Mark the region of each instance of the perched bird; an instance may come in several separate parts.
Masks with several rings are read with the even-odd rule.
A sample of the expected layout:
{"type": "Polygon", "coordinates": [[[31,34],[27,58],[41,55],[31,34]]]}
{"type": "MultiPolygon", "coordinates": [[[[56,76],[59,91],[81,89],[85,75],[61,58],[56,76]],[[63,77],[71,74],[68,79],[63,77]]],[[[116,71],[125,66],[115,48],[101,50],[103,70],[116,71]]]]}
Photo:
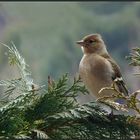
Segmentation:
{"type": "Polygon", "coordinates": [[[100,34],[91,34],[86,36],[81,40],[76,43],[80,45],[83,52],[83,56],[80,62],[79,67],[79,72],[80,76],[84,83],[87,88],[96,99],[100,97],[108,96],[112,95],[112,91],[103,91],[103,92],[99,94],[98,92],[104,87],[110,87],[114,80],[116,85],[116,86],[120,92],[121,92],[125,95],[128,95],[128,91],[123,80],[120,70],[119,66],[117,64],[109,54],[107,50],[106,46],[100,34]]]}

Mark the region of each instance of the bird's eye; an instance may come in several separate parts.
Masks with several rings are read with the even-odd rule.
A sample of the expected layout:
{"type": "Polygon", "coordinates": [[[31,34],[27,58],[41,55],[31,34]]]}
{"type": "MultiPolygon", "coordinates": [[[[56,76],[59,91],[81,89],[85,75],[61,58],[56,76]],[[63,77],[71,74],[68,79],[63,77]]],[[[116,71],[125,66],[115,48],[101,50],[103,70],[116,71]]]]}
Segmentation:
{"type": "Polygon", "coordinates": [[[89,43],[91,43],[95,42],[95,40],[89,40],[89,43]]]}

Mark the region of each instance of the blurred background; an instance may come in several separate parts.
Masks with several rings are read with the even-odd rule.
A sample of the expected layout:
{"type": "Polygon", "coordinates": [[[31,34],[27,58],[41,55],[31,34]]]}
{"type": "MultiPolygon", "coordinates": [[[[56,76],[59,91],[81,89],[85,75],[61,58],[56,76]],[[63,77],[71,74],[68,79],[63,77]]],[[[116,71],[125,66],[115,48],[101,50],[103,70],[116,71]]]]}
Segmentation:
{"type": "MultiPolygon", "coordinates": [[[[117,62],[120,66],[129,90],[133,91],[139,89],[140,85],[140,79],[132,74],[139,70],[135,68],[128,65],[128,61],[124,57],[128,56],[131,48],[140,46],[140,2],[0,2],[0,41],[7,44],[10,44],[10,40],[14,42],[21,54],[29,65],[32,73],[32,76],[37,84],[46,84],[48,75],[49,75],[55,79],[59,78],[63,73],[69,73],[71,80],[78,72],[78,66],[82,56],[82,52],[80,48],[75,42],[80,39],[84,36],[93,33],[100,33],[108,47],[108,51],[112,54],[112,56],[117,62]]],[[[0,80],[15,77],[19,77],[15,67],[10,67],[7,63],[6,48],[0,45],[0,80]]]]}

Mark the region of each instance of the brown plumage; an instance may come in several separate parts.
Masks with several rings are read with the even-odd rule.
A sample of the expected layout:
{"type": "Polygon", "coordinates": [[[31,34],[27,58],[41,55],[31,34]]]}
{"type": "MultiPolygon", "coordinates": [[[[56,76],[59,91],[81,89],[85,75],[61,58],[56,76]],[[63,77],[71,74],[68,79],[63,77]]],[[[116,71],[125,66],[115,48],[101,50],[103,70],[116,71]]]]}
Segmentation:
{"type": "Polygon", "coordinates": [[[81,47],[84,55],[83,56],[80,62],[79,67],[79,73],[84,83],[91,93],[95,98],[102,97],[107,95],[107,96],[112,94],[112,92],[106,91],[104,91],[100,96],[98,92],[104,87],[110,87],[114,80],[115,81],[117,88],[118,86],[119,91],[125,94],[126,95],[128,95],[128,91],[122,78],[122,77],[119,66],[116,63],[108,53],[106,46],[100,34],[91,34],[89,35],[84,37],[82,40],[78,41],[77,40],[77,44],[80,44],[81,47]]]}

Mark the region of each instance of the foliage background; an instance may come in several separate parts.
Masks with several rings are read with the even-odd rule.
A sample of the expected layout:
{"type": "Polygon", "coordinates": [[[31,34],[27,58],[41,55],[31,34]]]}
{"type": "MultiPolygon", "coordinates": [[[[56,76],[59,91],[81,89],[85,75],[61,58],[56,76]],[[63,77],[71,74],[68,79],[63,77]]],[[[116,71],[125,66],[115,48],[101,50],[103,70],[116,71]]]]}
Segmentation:
{"type": "MultiPolygon", "coordinates": [[[[97,32],[102,34],[109,51],[120,66],[125,79],[130,90],[134,91],[135,90],[139,89],[140,83],[139,79],[131,74],[138,69],[130,67],[124,57],[129,53],[130,49],[137,46],[139,47],[140,37],[140,2],[0,2],[0,41],[4,43],[9,44],[11,40],[14,42],[18,49],[23,55],[27,60],[34,77],[33,77],[37,83],[41,84],[47,83],[47,78],[49,74],[55,79],[64,73],[69,72],[72,78],[78,71],[79,62],[82,56],[82,52],[77,46],[75,42],[80,39],[84,36],[88,34],[97,32]]],[[[14,68],[7,65],[7,56],[1,55],[6,52],[4,47],[0,46],[0,79],[5,79],[17,76],[18,78],[18,72],[12,69],[14,68]]]]}
{"type": "MultiPolygon", "coordinates": [[[[6,80],[1,80],[0,84],[4,89],[4,97],[0,101],[1,106],[0,109],[0,139],[9,138],[9,139],[13,138],[24,139],[30,138],[35,139],[48,139],[52,138],[59,139],[74,139],[104,139],[109,138],[114,139],[118,138],[120,139],[139,138],[140,130],[139,124],[140,120],[136,116],[124,115],[115,115],[109,114],[104,110],[102,108],[99,102],[89,102],[85,104],[81,105],[77,102],[76,98],[79,92],[82,94],[86,94],[88,92],[84,85],[81,85],[81,79],[75,77],[71,85],[68,84],[68,75],[64,74],[58,81],[54,81],[49,75],[48,80],[48,86],[39,86],[33,83],[33,79],[31,78],[31,74],[25,61],[16,48],[16,47],[11,41],[11,46],[1,43],[1,45],[5,46],[8,50],[8,59],[10,65],[16,65],[20,74],[20,78],[16,79],[6,80]],[[14,93],[20,93],[17,97],[13,98],[14,93]]],[[[119,109],[123,110],[129,108],[134,110],[140,113],[140,111],[137,107],[137,103],[139,102],[136,98],[140,91],[137,91],[128,96],[124,96],[122,93],[117,91],[113,85],[111,90],[114,90],[118,93],[111,95],[115,98],[123,98],[127,104],[121,105],[114,102],[106,101],[104,103],[118,110],[119,109]]],[[[140,66],[140,49],[136,47],[128,58],[130,60],[130,64],[134,66],[140,66]]],[[[103,101],[104,99],[99,98],[103,101]]]]}

